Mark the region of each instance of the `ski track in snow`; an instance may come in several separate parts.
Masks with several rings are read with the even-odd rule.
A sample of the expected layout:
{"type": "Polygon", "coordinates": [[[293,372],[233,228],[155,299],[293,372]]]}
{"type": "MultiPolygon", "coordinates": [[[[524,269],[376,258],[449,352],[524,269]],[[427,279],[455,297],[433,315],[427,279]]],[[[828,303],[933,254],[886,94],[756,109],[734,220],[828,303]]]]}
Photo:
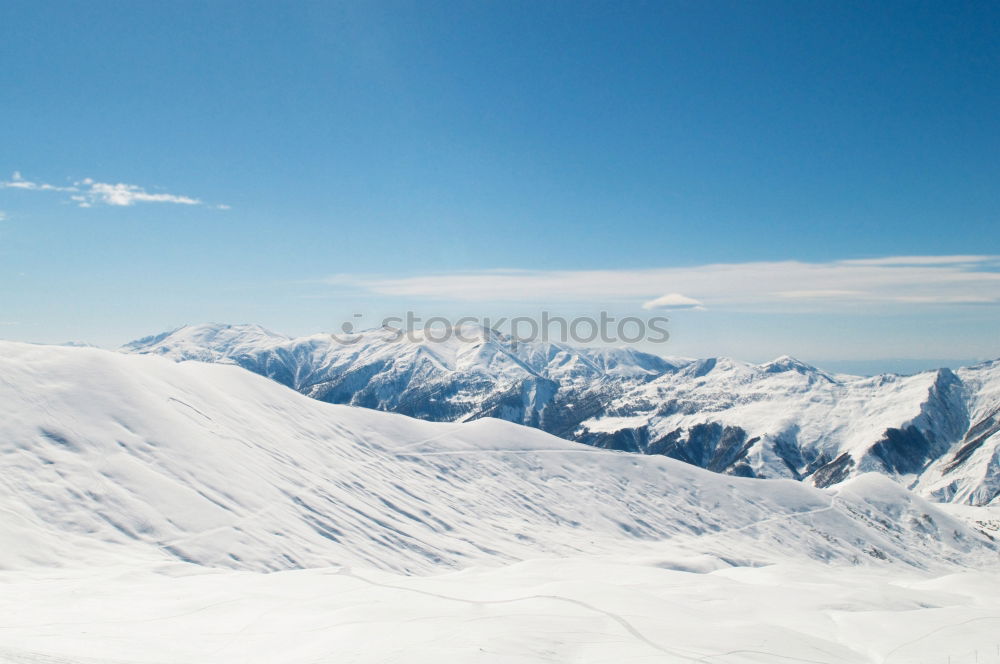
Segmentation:
{"type": "Polygon", "coordinates": [[[380,583],[365,578],[353,572],[348,568],[343,568],[335,573],[355,579],[372,586],[401,591],[414,593],[445,600],[481,606],[511,604],[537,600],[548,600],[568,603],[605,616],[613,620],[618,624],[629,634],[639,641],[660,652],[689,661],[701,661],[690,656],[678,653],[652,641],[632,625],[629,621],[619,614],[605,610],[582,601],[557,595],[533,595],[500,600],[477,600],[452,596],[396,585],[380,583]]]}

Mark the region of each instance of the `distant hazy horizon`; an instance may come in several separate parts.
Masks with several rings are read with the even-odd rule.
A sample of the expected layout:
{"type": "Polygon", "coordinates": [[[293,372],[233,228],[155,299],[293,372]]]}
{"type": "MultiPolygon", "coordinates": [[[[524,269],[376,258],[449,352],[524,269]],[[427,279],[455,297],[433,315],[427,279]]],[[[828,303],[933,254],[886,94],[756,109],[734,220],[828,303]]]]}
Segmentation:
{"type": "MultiPolygon", "coordinates": [[[[954,369],[965,367],[1000,358],[1000,354],[995,357],[961,358],[874,358],[852,359],[797,356],[798,359],[828,372],[864,376],[892,373],[905,375],[943,368],[954,369]]],[[[97,343],[84,339],[69,339],[61,341],[20,340],[30,343],[42,343],[56,345],[69,345],[92,346],[112,350],[117,349],[132,341],[170,331],[177,327],[156,331],[111,343],[97,343]]],[[[618,344],[619,347],[632,347],[664,357],[681,357],[685,355],[671,351],[669,343],[653,347],[631,344],[618,344]]],[[[779,356],[775,355],[764,357],[746,357],[730,356],[738,360],[755,363],[765,363],[779,356]]],[[[703,359],[709,357],[721,357],[725,354],[708,354],[696,356],[685,356],[703,359]]],[[[287,336],[307,336],[313,334],[329,333],[329,331],[316,330],[299,335],[287,336]]],[[[577,344],[569,342],[573,346],[600,346],[603,344],[577,344]]],[[[273,333],[286,334],[281,329],[270,329],[273,333]]]]}

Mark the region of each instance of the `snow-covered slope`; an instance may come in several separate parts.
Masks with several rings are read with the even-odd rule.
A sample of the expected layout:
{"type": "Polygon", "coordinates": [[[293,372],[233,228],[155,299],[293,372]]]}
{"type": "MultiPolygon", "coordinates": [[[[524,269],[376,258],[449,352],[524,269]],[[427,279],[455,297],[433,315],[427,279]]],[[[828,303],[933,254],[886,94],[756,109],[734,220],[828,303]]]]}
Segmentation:
{"type": "Polygon", "coordinates": [[[498,664],[550,662],[724,662],[805,661],[833,664],[992,661],[1000,615],[996,508],[930,504],[880,474],[864,474],[824,490],[790,480],[759,480],[716,474],[664,456],[642,456],[585,446],[494,418],[465,423],[433,423],[373,410],[321,403],[237,367],[73,348],[0,343],[0,662],[18,664],[296,664],[327,661],[422,664],[445,661],[498,664]]]}
{"type": "Polygon", "coordinates": [[[452,336],[447,342],[397,339],[383,331],[371,331],[343,344],[326,335],[292,339],[252,326],[200,325],[133,342],[124,348],[127,352],[162,355],[174,359],[237,364],[322,401],[353,404],[447,423],[491,416],[535,427],[559,436],[598,447],[669,456],[724,474],[801,480],[827,487],[867,472],[880,472],[934,500],[984,504],[999,500],[1000,485],[1000,361],[953,372],[945,369],[908,376],[885,375],[868,378],[829,374],[787,356],[759,366],[722,358],[703,360],[668,360],[630,350],[575,348],[549,343],[512,343],[491,330],[467,328],[464,341],[452,336]]]}
{"type": "Polygon", "coordinates": [[[78,348],[48,347],[0,342],[0,562],[4,567],[97,560],[117,552],[255,571],[346,564],[401,571],[420,571],[555,555],[645,551],[667,556],[707,555],[717,565],[762,563],[792,551],[805,559],[879,565],[891,561],[926,569],[946,564],[979,565],[997,559],[992,539],[878,475],[864,475],[829,491],[786,480],[761,481],[715,474],[672,459],[601,450],[562,440],[540,431],[489,418],[462,424],[428,423],[399,415],[318,402],[240,368],[78,348]]]}

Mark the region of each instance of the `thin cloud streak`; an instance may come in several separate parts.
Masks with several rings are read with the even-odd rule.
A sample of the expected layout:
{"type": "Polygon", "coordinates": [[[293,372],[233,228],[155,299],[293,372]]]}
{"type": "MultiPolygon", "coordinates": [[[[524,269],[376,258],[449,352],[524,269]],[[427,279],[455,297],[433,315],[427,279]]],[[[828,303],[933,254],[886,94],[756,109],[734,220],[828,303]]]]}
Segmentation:
{"type": "Polygon", "coordinates": [[[862,259],[854,259],[839,261],[844,264],[855,265],[940,265],[971,264],[991,261],[996,259],[996,256],[984,255],[949,255],[947,256],[903,256],[862,259]]]}
{"type": "Polygon", "coordinates": [[[326,280],[329,285],[347,286],[376,295],[458,301],[505,302],[562,301],[566,302],[637,301],[654,308],[657,301],[675,308],[711,308],[776,307],[790,312],[809,304],[830,308],[867,304],[932,305],[987,305],[1000,303],[1000,256],[975,256],[892,257],[812,263],[797,261],[755,262],[637,270],[534,271],[496,270],[451,274],[436,274],[397,278],[337,275],[326,280]]]}
{"type": "Polygon", "coordinates": [[[150,193],[138,186],[121,183],[115,184],[96,182],[88,178],[79,183],[87,188],[83,193],[70,197],[82,207],[90,207],[97,203],[101,203],[113,206],[131,206],[138,202],[171,203],[187,205],[201,205],[202,201],[190,197],[160,193],[150,193]]]}
{"type": "Polygon", "coordinates": [[[18,189],[32,191],[42,191],[71,192],[80,191],[74,186],[59,186],[43,183],[38,183],[25,180],[19,171],[15,171],[12,176],[11,180],[0,182],[0,188],[18,189]]]}
{"type": "MultiPolygon", "coordinates": [[[[25,180],[20,172],[15,171],[9,181],[0,181],[0,188],[30,191],[61,192],[70,194],[69,199],[82,208],[89,208],[98,205],[104,205],[120,207],[130,207],[137,203],[166,203],[197,206],[205,205],[203,200],[187,196],[164,193],[149,192],[141,186],[122,183],[104,183],[88,178],[75,182],[70,186],[61,186],[25,180]]],[[[214,205],[214,209],[227,210],[231,208],[227,205],[214,205]]]]}

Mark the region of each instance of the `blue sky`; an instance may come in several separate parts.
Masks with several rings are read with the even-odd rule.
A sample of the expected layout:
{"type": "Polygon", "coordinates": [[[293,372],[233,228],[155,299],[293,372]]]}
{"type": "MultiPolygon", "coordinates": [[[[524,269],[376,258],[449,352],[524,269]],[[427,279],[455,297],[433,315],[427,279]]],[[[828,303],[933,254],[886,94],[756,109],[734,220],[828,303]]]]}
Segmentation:
{"type": "Polygon", "coordinates": [[[787,352],[812,361],[896,358],[970,359],[1000,356],[1000,128],[1000,7],[994,3],[873,2],[384,2],[38,3],[13,0],[0,11],[0,337],[50,342],[75,339],[110,345],[189,322],[256,322],[292,334],[335,329],[356,311],[372,321],[410,308],[426,316],[532,314],[544,308],[568,314],[663,312],[642,306],[661,298],[673,321],[664,354],[730,355],[758,361],[787,352]],[[678,308],[678,295],[701,306],[678,308]]]}

